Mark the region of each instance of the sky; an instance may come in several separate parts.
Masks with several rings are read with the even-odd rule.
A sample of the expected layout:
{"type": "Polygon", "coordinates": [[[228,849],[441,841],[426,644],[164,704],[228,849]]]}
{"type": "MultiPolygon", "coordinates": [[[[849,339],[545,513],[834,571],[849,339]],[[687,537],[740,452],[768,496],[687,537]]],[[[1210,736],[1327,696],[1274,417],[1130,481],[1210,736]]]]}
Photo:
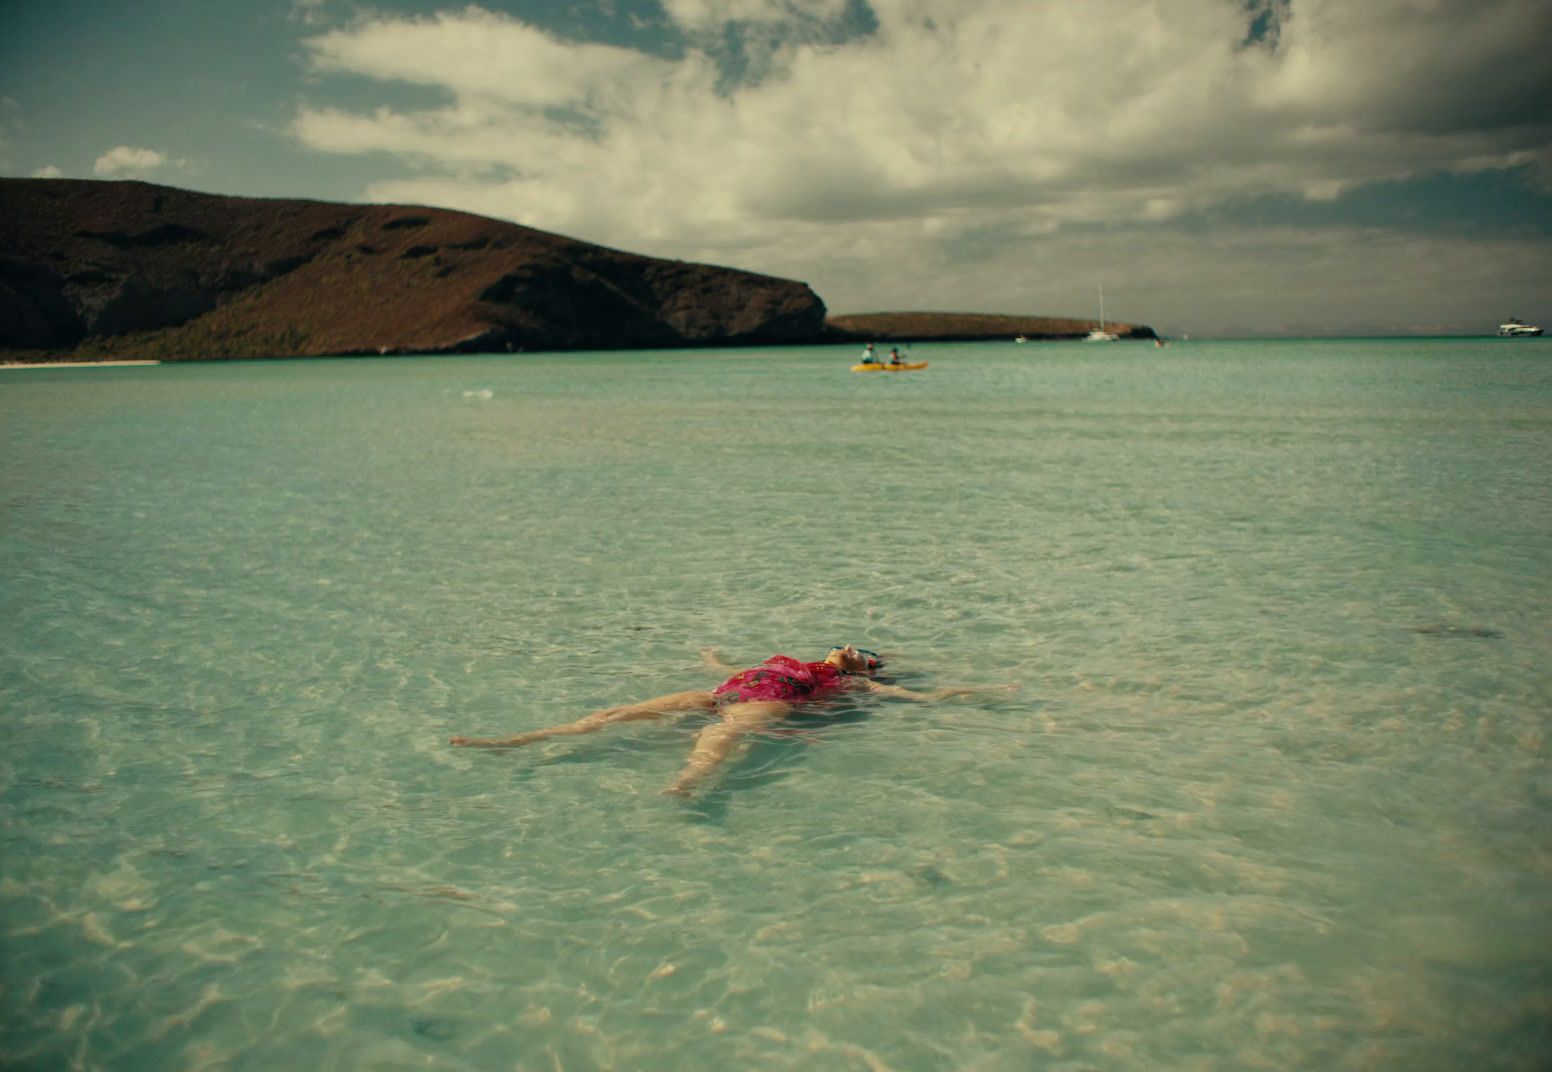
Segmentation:
{"type": "Polygon", "coordinates": [[[931,310],[1095,317],[1101,285],[1107,317],[1194,336],[1492,333],[1506,316],[1552,323],[1552,2],[1540,0],[493,0],[472,4],[395,0],[0,0],[0,175],[145,180],[222,194],[424,204],[466,210],[641,253],[727,265],[807,281],[835,312],[931,310]]]}

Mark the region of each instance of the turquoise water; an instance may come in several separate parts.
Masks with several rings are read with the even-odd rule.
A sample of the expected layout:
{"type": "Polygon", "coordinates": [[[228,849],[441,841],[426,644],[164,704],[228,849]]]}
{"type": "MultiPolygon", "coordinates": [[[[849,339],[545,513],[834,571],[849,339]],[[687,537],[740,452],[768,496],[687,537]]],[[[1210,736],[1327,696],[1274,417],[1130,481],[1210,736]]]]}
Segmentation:
{"type": "Polygon", "coordinates": [[[0,1063],[9,1068],[624,1069],[1542,1069],[1552,1048],[1552,625],[1552,344],[1487,340],[918,347],[926,373],[852,376],[852,349],[250,363],[0,372],[0,612],[0,1063]],[[447,748],[448,735],[508,733],[569,720],[598,707],[716,683],[696,655],[708,643],[742,666],[779,651],[811,659],[846,639],[890,652],[900,685],[1020,683],[1020,691],[923,704],[852,699],[756,740],[693,802],[661,796],[701,722],[640,723],[506,753],[447,748]]]}

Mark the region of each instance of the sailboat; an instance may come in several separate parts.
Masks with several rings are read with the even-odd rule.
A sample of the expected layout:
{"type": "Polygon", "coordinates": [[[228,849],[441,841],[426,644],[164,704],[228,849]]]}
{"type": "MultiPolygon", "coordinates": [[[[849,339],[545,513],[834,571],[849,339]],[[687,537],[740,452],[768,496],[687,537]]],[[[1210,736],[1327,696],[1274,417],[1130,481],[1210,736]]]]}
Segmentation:
{"type": "Polygon", "coordinates": [[[1084,341],[1091,342],[1107,342],[1118,341],[1119,336],[1106,330],[1103,299],[1103,290],[1102,282],[1099,286],[1099,327],[1089,332],[1084,341]]]}

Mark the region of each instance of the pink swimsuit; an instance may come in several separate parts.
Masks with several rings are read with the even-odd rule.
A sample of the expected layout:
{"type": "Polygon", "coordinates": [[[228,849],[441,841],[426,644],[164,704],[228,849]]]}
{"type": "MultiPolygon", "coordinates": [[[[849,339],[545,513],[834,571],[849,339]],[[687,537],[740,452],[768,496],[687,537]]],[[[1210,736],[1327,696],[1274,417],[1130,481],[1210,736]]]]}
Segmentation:
{"type": "Polygon", "coordinates": [[[845,689],[846,676],[840,669],[826,662],[803,663],[784,655],[774,655],[759,666],[741,671],[718,686],[712,695],[718,702],[731,703],[758,701],[774,701],[793,702],[816,699],[845,689]]]}

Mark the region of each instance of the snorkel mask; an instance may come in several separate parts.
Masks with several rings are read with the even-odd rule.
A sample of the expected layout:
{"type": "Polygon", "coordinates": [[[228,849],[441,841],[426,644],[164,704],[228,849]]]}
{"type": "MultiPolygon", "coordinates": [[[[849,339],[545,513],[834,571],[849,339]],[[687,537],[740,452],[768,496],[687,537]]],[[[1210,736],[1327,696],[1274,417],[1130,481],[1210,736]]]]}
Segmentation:
{"type": "MultiPolygon", "coordinates": [[[[867,672],[875,671],[883,666],[883,659],[878,653],[871,650],[858,647],[852,647],[858,654],[864,657],[867,672]]],[[[844,650],[847,645],[833,645],[830,650],[832,652],[844,650]]]]}

